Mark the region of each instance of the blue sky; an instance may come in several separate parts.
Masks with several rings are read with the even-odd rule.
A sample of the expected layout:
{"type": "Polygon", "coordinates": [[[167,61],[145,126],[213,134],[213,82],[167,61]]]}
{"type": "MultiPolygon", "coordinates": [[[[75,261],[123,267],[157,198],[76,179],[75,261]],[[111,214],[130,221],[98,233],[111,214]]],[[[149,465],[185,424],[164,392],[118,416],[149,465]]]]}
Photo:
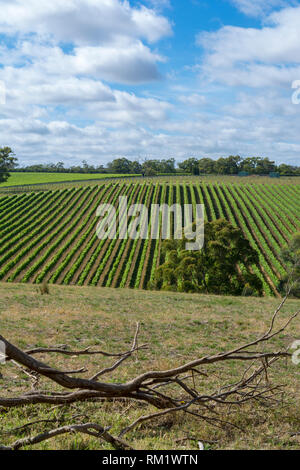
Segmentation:
{"type": "Polygon", "coordinates": [[[135,159],[174,157],[178,162],[191,156],[216,158],[231,154],[267,156],[275,161],[300,165],[300,149],[299,128],[300,106],[292,103],[292,83],[300,79],[300,2],[296,0],[127,0],[51,0],[0,0],[0,146],[8,145],[14,149],[21,164],[64,161],[67,166],[85,160],[94,164],[104,164],[114,158],[124,156],[135,159]]]}

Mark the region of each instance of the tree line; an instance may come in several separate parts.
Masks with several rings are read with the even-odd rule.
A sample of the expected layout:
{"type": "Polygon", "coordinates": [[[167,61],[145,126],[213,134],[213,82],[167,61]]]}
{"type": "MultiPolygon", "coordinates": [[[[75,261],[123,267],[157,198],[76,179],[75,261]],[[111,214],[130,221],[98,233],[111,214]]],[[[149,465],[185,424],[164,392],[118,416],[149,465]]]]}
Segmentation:
{"type": "Polygon", "coordinates": [[[147,160],[141,163],[137,161],[132,161],[126,158],[117,158],[105,166],[103,165],[90,165],[85,160],[79,165],[74,165],[70,167],[65,167],[63,162],[31,165],[14,169],[13,171],[22,172],[73,173],[87,173],[91,174],[95,173],[106,174],[143,174],[146,176],[150,176],[163,173],[175,173],[179,171],[175,167],[175,159],[147,160]]]}
{"type": "Polygon", "coordinates": [[[146,176],[154,176],[160,174],[170,174],[183,173],[196,175],[213,174],[236,175],[240,174],[251,175],[268,175],[271,173],[277,173],[282,176],[300,176],[300,167],[291,165],[283,164],[277,165],[267,157],[249,157],[243,158],[239,156],[230,156],[226,158],[222,157],[216,160],[209,158],[199,158],[192,157],[180,162],[176,167],[176,162],[174,158],[164,159],[150,159],[140,162],[136,160],[132,161],[124,157],[115,159],[106,165],[91,165],[83,160],[81,165],[76,165],[69,167],[65,167],[63,162],[33,165],[17,168],[13,171],[26,172],[46,172],[71,173],[136,174],[143,174],[146,176]]]}
{"type": "Polygon", "coordinates": [[[185,174],[200,175],[209,174],[240,175],[244,176],[249,175],[267,175],[272,174],[275,176],[300,176],[300,167],[291,165],[283,164],[277,165],[267,157],[249,157],[243,158],[239,156],[230,156],[226,158],[222,157],[216,160],[209,158],[198,158],[192,157],[180,162],[177,167],[175,158],[161,159],[146,159],[141,162],[137,160],[130,160],[126,157],[114,159],[105,166],[103,164],[97,165],[92,165],[83,160],[81,164],[68,167],[62,162],[54,163],[45,163],[23,166],[19,166],[14,154],[10,147],[4,147],[0,149],[0,182],[6,181],[10,171],[19,172],[71,173],[106,174],[129,174],[134,175],[139,174],[145,176],[153,176],[163,174],[185,174]]]}
{"type": "Polygon", "coordinates": [[[278,173],[279,175],[286,176],[290,175],[295,176],[300,175],[300,167],[284,164],[276,165],[275,162],[266,157],[249,157],[243,158],[238,155],[236,156],[230,156],[226,158],[222,157],[216,160],[209,158],[203,158],[199,159],[195,158],[190,158],[178,164],[180,169],[195,175],[204,174],[213,174],[236,175],[240,174],[259,175],[267,175],[271,173],[278,173]]]}

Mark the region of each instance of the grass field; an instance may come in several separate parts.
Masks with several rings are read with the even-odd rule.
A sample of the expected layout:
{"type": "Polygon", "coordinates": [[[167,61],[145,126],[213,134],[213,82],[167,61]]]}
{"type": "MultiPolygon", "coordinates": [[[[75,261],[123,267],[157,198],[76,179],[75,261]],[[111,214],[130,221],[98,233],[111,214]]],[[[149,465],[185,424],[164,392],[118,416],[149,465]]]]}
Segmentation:
{"type": "MultiPolygon", "coordinates": [[[[113,240],[99,240],[96,235],[96,227],[99,220],[96,216],[96,209],[100,203],[112,203],[117,207],[119,195],[127,196],[129,205],[135,203],[142,203],[149,207],[153,203],[188,204],[204,203],[207,220],[225,218],[242,229],[251,244],[259,252],[259,264],[251,268],[262,279],[265,295],[278,295],[277,286],[280,278],[285,275],[286,269],[280,258],[280,250],[300,227],[300,184],[223,183],[215,181],[199,183],[193,178],[185,182],[175,180],[169,183],[137,180],[128,183],[124,181],[103,182],[94,186],[76,186],[69,188],[0,196],[0,281],[17,282],[69,284],[114,287],[147,288],[160,261],[161,240],[121,240],[117,237],[113,240]]],[[[170,224],[174,223],[171,217],[170,224]]]]}
{"type": "Polygon", "coordinates": [[[99,180],[106,178],[113,178],[122,177],[125,175],[109,174],[94,174],[72,173],[48,173],[32,172],[25,173],[17,172],[13,172],[6,182],[0,184],[0,188],[14,186],[32,185],[39,184],[55,183],[72,181],[99,180]]]}
{"type": "Polygon", "coordinates": [[[142,180],[143,182],[150,183],[157,182],[162,184],[172,182],[184,184],[191,183],[195,184],[206,183],[251,184],[296,185],[300,185],[300,177],[291,177],[271,178],[267,176],[255,176],[241,177],[225,175],[202,175],[198,176],[176,175],[160,175],[152,177],[143,177],[139,175],[95,174],[84,174],[80,173],[76,174],[64,173],[12,173],[7,182],[0,184],[0,194],[18,193],[44,190],[59,189],[65,189],[79,186],[80,185],[92,185],[102,184],[103,180],[110,179],[129,184],[142,180]]]}
{"type": "MultiPolygon", "coordinates": [[[[118,352],[130,344],[137,320],[141,322],[140,343],[149,343],[149,350],[141,352],[115,372],[107,375],[105,380],[123,382],[144,371],[168,368],[207,354],[220,352],[256,337],[266,329],[278,301],[271,298],[240,298],[152,292],[122,289],[50,286],[50,295],[41,296],[37,286],[0,283],[0,331],[10,341],[22,348],[42,347],[66,344],[73,349],[83,349],[91,345],[112,352],[118,352]]],[[[271,384],[285,384],[283,402],[275,408],[245,405],[242,409],[232,408],[226,418],[243,428],[244,432],[230,428],[217,429],[191,416],[178,415],[158,419],[129,433],[126,438],[136,449],[197,449],[197,440],[215,441],[206,445],[206,449],[299,449],[300,439],[300,414],[299,387],[300,369],[289,360],[283,360],[276,363],[269,378],[271,384]]],[[[145,406],[111,403],[104,405],[91,403],[73,405],[69,408],[44,405],[3,411],[0,415],[1,430],[13,429],[38,419],[53,419],[53,423],[42,423],[36,426],[34,434],[55,427],[80,421],[71,417],[88,413],[94,421],[104,426],[112,426],[112,434],[116,435],[123,426],[145,413],[145,406]]],[[[237,362],[230,361],[220,368],[217,364],[202,370],[209,373],[208,377],[203,379],[203,391],[216,389],[221,382],[233,383],[246,367],[237,362]]],[[[107,358],[70,357],[38,355],[40,359],[65,370],[88,366],[88,377],[100,368],[111,365],[112,361],[107,358]]],[[[0,381],[1,395],[15,396],[30,389],[30,381],[24,373],[20,375],[14,365],[0,366],[2,377],[0,381]]],[[[99,445],[97,438],[74,435],[54,439],[34,447],[42,449],[108,449],[108,444],[99,445]]],[[[300,338],[300,326],[297,318],[286,332],[272,341],[272,349],[277,350],[300,338]]],[[[299,308],[299,301],[290,300],[280,316],[279,323],[299,308]]],[[[0,442],[6,444],[30,434],[30,429],[26,429],[9,436],[0,435],[0,442]]],[[[42,380],[40,387],[47,390],[50,382],[42,380]]]]}

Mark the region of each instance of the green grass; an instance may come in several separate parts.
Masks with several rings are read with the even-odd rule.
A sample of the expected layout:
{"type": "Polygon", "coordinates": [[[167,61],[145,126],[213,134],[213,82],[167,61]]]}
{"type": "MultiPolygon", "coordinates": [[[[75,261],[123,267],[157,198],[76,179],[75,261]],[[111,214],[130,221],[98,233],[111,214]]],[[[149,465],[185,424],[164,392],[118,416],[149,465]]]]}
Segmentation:
{"type": "MultiPolygon", "coordinates": [[[[51,189],[53,183],[67,183],[61,187],[73,186],[77,186],[85,182],[97,184],[97,180],[101,181],[106,178],[117,178],[128,183],[141,179],[141,175],[107,174],[93,174],[71,173],[41,173],[39,172],[25,173],[14,172],[5,183],[0,183],[0,189],[18,186],[25,186],[21,190],[26,190],[27,185],[29,190],[31,185],[43,185],[40,189],[51,189]]],[[[177,174],[165,176],[161,175],[153,177],[145,177],[142,181],[149,182],[157,182],[162,183],[166,182],[179,183],[190,183],[209,182],[213,183],[220,182],[246,184],[258,183],[275,185],[280,184],[290,184],[288,185],[300,184],[300,177],[283,177],[276,179],[265,176],[256,176],[242,177],[223,175],[206,175],[194,176],[178,175],[177,174]]]]}
{"type": "MultiPolygon", "coordinates": [[[[132,339],[136,320],[141,322],[140,344],[145,342],[149,343],[149,350],[141,352],[124,364],[117,371],[106,376],[105,381],[125,382],[144,371],[169,368],[204,355],[220,352],[256,337],[266,330],[278,301],[271,298],[240,298],[152,292],[135,290],[82,287],[50,286],[50,295],[41,296],[37,286],[9,284],[0,284],[0,330],[2,335],[22,348],[67,344],[77,349],[93,346],[112,352],[127,349],[132,339]]],[[[134,430],[125,437],[137,450],[197,449],[197,440],[216,441],[207,448],[216,449],[299,449],[300,436],[290,436],[300,431],[299,380],[300,369],[289,360],[283,360],[276,363],[269,377],[271,385],[282,384],[286,386],[283,400],[276,408],[248,405],[240,409],[232,407],[227,419],[243,428],[244,432],[231,429],[217,429],[191,416],[181,415],[162,418],[134,430]],[[194,439],[184,442],[187,434],[194,439]]],[[[1,430],[13,429],[39,419],[53,419],[55,423],[43,423],[36,426],[33,434],[66,424],[74,423],[86,418],[71,418],[77,415],[88,414],[92,420],[104,426],[112,426],[111,433],[116,435],[121,428],[153,409],[138,405],[82,403],[69,408],[42,405],[10,410],[0,410],[1,430]]],[[[111,359],[99,357],[63,357],[55,355],[39,355],[41,360],[61,369],[76,369],[87,365],[88,370],[87,377],[112,363],[111,359]]],[[[221,368],[218,364],[202,369],[209,374],[201,384],[201,390],[206,391],[218,388],[219,384],[234,382],[241,374],[245,367],[239,363],[230,361],[221,368]]],[[[1,396],[16,396],[30,389],[30,380],[13,365],[0,366],[2,376],[0,380],[1,396]]],[[[36,449],[109,449],[108,445],[92,437],[77,435],[69,435],[40,444],[36,449]]],[[[289,345],[296,339],[300,339],[299,318],[285,332],[273,340],[269,348],[276,350],[289,345]]],[[[278,325],[299,308],[300,301],[290,300],[280,315],[278,325]]],[[[30,434],[30,429],[11,436],[0,435],[1,444],[7,444],[30,434]]],[[[42,379],[39,388],[47,390],[50,382],[42,379]]]]}
{"type": "Polygon", "coordinates": [[[15,173],[11,173],[11,175],[6,182],[0,184],[0,187],[29,185],[38,184],[55,183],[71,181],[98,180],[105,178],[129,177],[134,175],[103,174],[93,174],[71,173],[42,173],[36,172],[30,173],[21,173],[17,172],[15,173]]]}

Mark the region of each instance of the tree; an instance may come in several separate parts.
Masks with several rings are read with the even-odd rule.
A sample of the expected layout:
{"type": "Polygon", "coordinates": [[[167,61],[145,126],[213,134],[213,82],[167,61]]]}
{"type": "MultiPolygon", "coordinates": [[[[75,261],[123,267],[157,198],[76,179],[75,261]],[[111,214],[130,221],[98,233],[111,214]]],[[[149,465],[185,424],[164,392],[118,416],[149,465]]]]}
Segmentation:
{"type": "Polygon", "coordinates": [[[132,163],[131,161],[130,172],[132,174],[141,174],[142,172],[142,168],[141,164],[137,161],[133,161],[132,163]]]}
{"type": "Polygon", "coordinates": [[[156,160],[145,160],[142,165],[142,173],[146,176],[155,176],[158,172],[159,174],[160,167],[159,169],[158,161],[156,160]]]}
{"type": "Polygon", "coordinates": [[[293,175],[295,176],[300,175],[300,167],[285,164],[281,164],[277,169],[282,176],[289,175],[293,175]]]}
{"type": "Polygon", "coordinates": [[[272,172],[275,172],[276,168],[275,162],[273,161],[271,161],[267,158],[259,158],[257,162],[256,169],[256,174],[265,175],[266,175],[272,172]]]}
{"type": "Polygon", "coordinates": [[[167,240],[163,242],[162,249],[163,263],[156,271],[153,287],[158,289],[184,292],[194,292],[224,295],[240,295],[245,294],[262,295],[262,281],[248,269],[253,265],[258,263],[258,254],[252,247],[239,228],[234,227],[223,218],[212,222],[206,222],[204,227],[205,241],[203,249],[199,251],[187,251],[185,247],[187,240],[167,240]],[[238,271],[237,266],[242,264],[245,268],[243,274],[238,271]]]}
{"type": "Polygon", "coordinates": [[[15,168],[16,164],[17,164],[17,160],[14,156],[14,154],[11,148],[7,147],[2,147],[4,148],[0,148],[0,183],[7,181],[7,180],[10,175],[9,171],[15,168]]]}
{"type": "Polygon", "coordinates": [[[203,158],[199,160],[199,170],[200,174],[211,174],[215,173],[215,161],[209,158],[203,158]]]}
{"type": "Polygon", "coordinates": [[[241,165],[241,170],[250,174],[255,174],[255,170],[257,165],[258,159],[257,157],[248,157],[244,159],[241,165]]]}
{"type": "Polygon", "coordinates": [[[274,161],[270,161],[268,158],[256,157],[248,157],[243,160],[241,164],[241,168],[240,169],[247,172],[251,174],[266,175],[270,173],[271,172],[276,171],[276,166],[274,161]]]}
{"type": "Polygon", "coordinates": [[[240,170],[242,161],[243,161],[241,157],[239,155],[235,156],[230,156],[226,158],[219,158],[219,159],[215,161],[205,162],[205,160],[211,160],[209,159],[203,159],[200,161],[202,166],[203,166],[203,162],[211,171],[212,173],[223,174],[233,175],[237,174],[240,170]]]}
{"type": "Polygon", "coordinates": [[[145,159],[141,167],[141,172],[147,176],[153,176],[160,173],[174,173],[176,172],[175,167],[175,161],[174,157],[169,159],[156,160],[154,159],[145,159]]]}
{"type": "Polygon", "coordinates": [[[281,258],[286,266],[287,268],[287,274],[280,282],[278,288],[279,292],[284,294],[290,289],[290,294],[296,297],[300,298],[300,232],[297,232],[292,238],[287,246],[281,252],[281,258]]]}
{"type": "Polygon", "coordinates": [[[63,162],[59,162],[56,164],[57,172],[61,173],[65,172],[64,164],[63,162]]]}
{"type": "Polygon", "coordinates": [[[108,169],[111,173],[116,174],[130,174],[132,162],[129,160],[125,158],[114,159],[111,163],[108,164],[108,169]]]}
{"type": "Polygon", "coordinates": [[[188,172],[194,175],[199,175],[199,160],[196,158],[192,157],[180,163],[179,164],[179,168],[184,171],[188,172]]]}
{"type": "Polygon", "coordinates": [[[174,158],[171,158],[167,159],[163,159],[159,161],[159,172],[164,173],[174,173],[176,172],[175,167],[175,160],[174,158]]]}
{"type": "Polygon", "coordinates": [[[143,169],[143,175],[149,177],[156,176],[157,174],[157,172],[150,166],[145,166],[143,169]]]}

